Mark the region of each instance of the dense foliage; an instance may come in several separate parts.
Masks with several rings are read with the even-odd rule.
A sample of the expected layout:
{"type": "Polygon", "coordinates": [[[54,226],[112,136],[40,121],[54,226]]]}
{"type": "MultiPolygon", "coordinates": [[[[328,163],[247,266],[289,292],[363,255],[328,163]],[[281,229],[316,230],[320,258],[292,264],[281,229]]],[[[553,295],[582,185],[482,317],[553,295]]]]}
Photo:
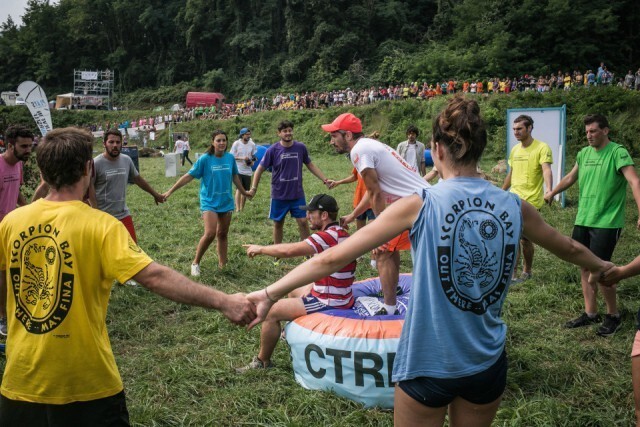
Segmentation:
{"type": "Polygon", "coordinates": [[[562,70],[594,68],[602,61],[620,74],[637,65],[640,35],[635,24],[640,20],[640,4],[633,0],[615,0],[605,3],[593,0],[332,0],[215,0],[61,0],[55,5],[46,0],[30,0],[20,27],[10,19],[0,25],[0,90],[13,90],[23,80],[36,80],[50,95],[71,90],[74,69],[111,69],[116,71],[118,93],[122,94],[143,88],[172,87],[182,95],[189,89],[216,90],[235,97],[264,93],[277,88],[296,90],[320,89],[419,80],[516,75],[527,72],[537,74],[562,70]]]}

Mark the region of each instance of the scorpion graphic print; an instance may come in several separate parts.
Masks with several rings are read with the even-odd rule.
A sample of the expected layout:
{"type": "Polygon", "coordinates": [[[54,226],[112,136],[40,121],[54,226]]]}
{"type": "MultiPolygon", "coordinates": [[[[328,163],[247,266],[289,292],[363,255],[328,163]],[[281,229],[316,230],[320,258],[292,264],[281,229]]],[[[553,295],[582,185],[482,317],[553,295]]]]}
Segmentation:
{"type": "Polygon", "coordinates": [[[12,245],[10,273],[12,290],[16,301],[16,317],[29,332],[36,334],[46,333],[56,328],[65,318],[71,306],[72,301],[74,280],[72,255],[69,251],[68,242],[57,242],[58,230],[49,224],[30,227],[19,234],[20,238],[16,239],[12,245]]]}
{"type": "Polygon", "coordinates": [[[462,310],[483,314],[494,303],[500,300],[506,290],[512,273],[518,242],[514,233],[514,228],[506,211],[501,212],[495,205],[477,197],[458,201],[445,216],[445,225],[440,229],[443,233],[440,238],[441,243],[438,247],[438,268],[441,284],[450,302],[462,310]]]}

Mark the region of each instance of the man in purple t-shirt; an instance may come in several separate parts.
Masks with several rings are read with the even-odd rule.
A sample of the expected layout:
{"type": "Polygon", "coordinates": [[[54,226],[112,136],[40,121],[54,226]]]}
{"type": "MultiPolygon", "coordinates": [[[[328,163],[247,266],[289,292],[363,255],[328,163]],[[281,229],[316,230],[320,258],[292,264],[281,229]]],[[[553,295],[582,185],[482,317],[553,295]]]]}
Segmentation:
{"type": "MultiPolygon", "coordinates": [[[[20,187],[23,183],[23,162],[28,160],[31,152],[34,138],[33,134],[28,128],[18,125],[14,125],[7,128],[5,135],[5,140],[7,144],[7,149],[0,157],[0,221],[10,212],[16,209],[16,205],[23,206],[27,204],[26,200],[20,192],[20,187]]],[[[6,302],[7,292],[5,283],[0,284],[0,335],[7,335],[6,302]]]]}
{"type": "Polygon", "coordinates": [[[251,189],[249,193],[254,196],[257,190],[262,173],[268,168],[272,168],[271,191],[271,204],[269,218],[274,221],[273,238],[275,244],[281,243],[283,238],[283,227],[287,213],[291,212],[291,216],[297,221],[301,241],[305,239],[310,235],[306,217],[306,212],[299,207],[306,206],[306,202],[302,182],[302,164],[306,165],[307,169],[327,185],[328,180],[319,168],[312,163],[306,147],[303,143],[293,140],[293,125],[291,121],[286,120],[279,123],[278,128],[278,134],[280,141],[272,145],[266,152],[255,172],[251,189]]]}

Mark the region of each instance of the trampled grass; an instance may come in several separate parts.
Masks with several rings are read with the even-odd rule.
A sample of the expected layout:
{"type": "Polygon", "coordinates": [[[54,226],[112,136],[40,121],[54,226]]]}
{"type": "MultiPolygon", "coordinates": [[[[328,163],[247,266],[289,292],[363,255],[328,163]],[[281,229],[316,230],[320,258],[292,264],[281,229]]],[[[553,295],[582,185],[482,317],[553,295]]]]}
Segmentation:
{"type": "MultiPolygon", "coordinates": [[[[281,341],[274,355],[275,369],[238,375],[234,369],[249,362],[258,350],[259,330],[248,331],[232,326],[220,314],[167,301],[139,287],[118,286],[113,289],[107,321],[113,348],[125,385],[132,422],[136,425],[153,426],[255,425],[274,426],[387,426],[393,423],[392,412],[365,408],[360,405],[329,393],[305,390],[295,382],[287,346],[281,341]]],[[[605,339],[596,336],[593,328],[563,330],[562,323],[582,312],[583,306],[577,268],[537,248],[533,279],[512,288],[504,308],[504,317],[509,327],[507,349],[509,356],[508,388],[494,425],[505,426],[627,426],[632,424],[633,412],[629,354],[634,333],[640,279],[632,279],[620,285],[619,294],[624,320],[622,329],[613,337],[605,339]]],[[[140,246],[155,260],[187,274],[203,227],[199,217],[198,184],[192,183],[174,194],[167,203],[156,207],[151,197],[135,186],[129,188],[128,199],[138,234],[140,246]]],[[[280,277],[299,263],[299,259],[284,260],[276,267],[268,257],[247,258],[241,245],[247,243],[270,244],[272,228],[268,220],[269,178],[268,173],[263,178],[257,195],[240,214],[234,214],[230,231],[229,264],[224,270],[218,270],[214,246],[203,258],[201,281],[227,292],[247,292],[261,288],[280,277]]],[[[635,225],[637,214],[634,203],[629,202],[627,224],[613,260],[627,263],[640,252],[635,225]]],[[[569,190],[570,208],[544,207],[541,214],[565,234],[570,234],[576,211],[576,189],[569,190]]],[[[142,158],[140,162],[142,175],[159,191],[166,191],[177,178],[164,178],[164,160],[142,158]]],[[[342,178],[349,174],[352,166],[341,156],[316,154],[313,161],[331,178],[342,178]]],[[[333,189],[343,213],[350,210],[353,185],[333,189]]],[[[307,196],[328,190],[314,177],[305,171],[305,187],[307,196]]],[[[296,225],[289,219],[285,229],[285,242],[297,239],[296,225]]],[[[376,273],[365,262],[358,266],[358,278],[372,277],[376,273]]],[[[411,260],[404,253],[402,271],[411,271],[411,260]]],[[[486,160],[483,169],[489,170],[493,162],[486,160]]]]}

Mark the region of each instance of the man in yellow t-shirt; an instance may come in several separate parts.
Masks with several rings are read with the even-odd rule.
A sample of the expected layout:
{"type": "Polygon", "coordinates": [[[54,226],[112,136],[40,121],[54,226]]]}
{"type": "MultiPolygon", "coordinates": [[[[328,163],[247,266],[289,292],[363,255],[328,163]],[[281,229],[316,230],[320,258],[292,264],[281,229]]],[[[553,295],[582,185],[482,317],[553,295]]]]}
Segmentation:
{"type": "MultiPolygon", "coordinates": [[[[511,151],[508,162],[510,169],[502,187],[505,190],[509,190],[538,209],[544,204],[543,182],[547,190],[551,189],[553,184],[551,166],[553,162],[551,149],[547,144],[533,138],[531,134],[533,127],[533,119],[527,115],[520,115],[514,121],[513,128],[514,136],[519,142],[511,151]]],[[[532,242],[523,237],[521,241],[521,247],[523,262],[522,275],[518,279],[516,274],[518,261],[514,269],[514,283],[528,280],[532,275],[532,267],[534,252],[534,247],[532,242]]]]}
{"type": "Polygon", "coordinates": [[[182,275],[151,260],[134,242],[122,223],[110,215],[91,208],[81,201],[90,183],[93,136],[88,132],[74,127],[50,131],[37,149],[37,162],[44,180],[51,187],[48,196],[8,214],[0,225],[0,281],[8,285],[7,311],[9,332],[6,350],[6,364],[0,389],[0,425],[129,425],[123,386],[110,345],[105,322],[111,287],[114,280],[123,283],[132,278],[151,290],[171,300],[218,310],[235,324],[246,325],[255,317],[255,308],[242,294],[230,295],[191,281],[182,275]]]}

